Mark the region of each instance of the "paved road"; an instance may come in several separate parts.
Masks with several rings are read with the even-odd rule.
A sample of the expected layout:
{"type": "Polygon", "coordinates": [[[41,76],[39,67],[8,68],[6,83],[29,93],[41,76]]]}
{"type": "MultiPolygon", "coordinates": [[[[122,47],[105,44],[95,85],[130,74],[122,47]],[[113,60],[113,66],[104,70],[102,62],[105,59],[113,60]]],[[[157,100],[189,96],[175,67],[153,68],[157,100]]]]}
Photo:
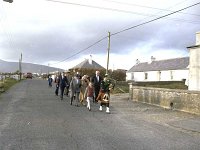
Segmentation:
{"type": "Polygon", "coordinates": [[[128,100],[127,94],[121,95],[112,95],[111,104],[111,114],[106,114],[105,111],[101,112],[98,111],[98,104],[92,104],[92,111],[90,112],[84,107],[71,106],[67,97],[66,96],[62,102],[58,97],[54,95],[54,87],[49,89],[47,81],[41,80],[30,79],[21,82],[13,87],[7,92],[0,96],[0,150],[200,150],[200,117],[193,115],[164,109],[157,107],[139,103],[135,103],[128,100]]]}

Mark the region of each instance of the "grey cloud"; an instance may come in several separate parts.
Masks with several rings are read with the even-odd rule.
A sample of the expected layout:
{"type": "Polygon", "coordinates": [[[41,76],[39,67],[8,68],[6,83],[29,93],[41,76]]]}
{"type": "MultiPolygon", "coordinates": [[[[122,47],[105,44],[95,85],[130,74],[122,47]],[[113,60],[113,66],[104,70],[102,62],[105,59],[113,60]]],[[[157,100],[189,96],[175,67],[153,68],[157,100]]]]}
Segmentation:
{"type": "MultiPolygon", "coordinates": [[[[86,48],[103,37],[107,36],[109,30],[111,34],[126,28],[139,24],[140,23],[137,19],[136,21],[132,16],[128,18],[100,18],[89,18],[71,26],[67,23],[70,23],[70,20],[66,20],[66,22],[56,22],[51,21],[48,27],[48,22],[45,22],[45,20],[35,20],[28,22],[35,29],[31,30],[31,27],[26,26],[26,22],[23,22],[26,30],[19,31],[13,34],[13,47],[18,50],[23,52],[25,57],[24,59],[28,62],[41,63],[51,61],[57,61],[65,59],[86,48]],[[37,30],[41,25],[44,30],[37,30]]],[[[122,54],[127,53],[137,47],[139,48],[149,43],[154,42],[150,50],[169,49],[167,48],[179,49],[183,49],[187,46],[193,45],[195,38],[195,34],[199,29],[199,24],[196,25],[192,24],[186,24],[183,22],[179,22],[164,20],[159,20],[149,24],[126,31],[117,35],[111,36],[111,52],[113,53],[122,54]],[[176,23],[182,24],[180,26],[176,26],[176,23]]],[[[86,55],[91,53],[96,54],[101,54],[106,53],[107,45],[108,42],[106,37],[106,39],[87,50],[72,58],[77,58],[81,55],[86,55]]],[[[13,51],[9,46],[4,44],[3,47],[6,47],[13,51]]],[[[144,20],[145,22],[151,18],[144,20]]]]}

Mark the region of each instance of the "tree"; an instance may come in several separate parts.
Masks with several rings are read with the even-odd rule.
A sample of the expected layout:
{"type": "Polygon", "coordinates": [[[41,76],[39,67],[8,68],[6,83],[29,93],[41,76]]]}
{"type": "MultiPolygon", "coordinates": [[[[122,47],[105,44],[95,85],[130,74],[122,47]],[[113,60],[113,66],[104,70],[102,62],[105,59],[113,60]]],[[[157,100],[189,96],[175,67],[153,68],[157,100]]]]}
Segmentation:
{"type": "Polygon", "coordinates": [[[126,79],[126,72],[123,70],[114,70],[114,71],[110,73],[111,78],[117,81],[125,81],[126,79]]]}

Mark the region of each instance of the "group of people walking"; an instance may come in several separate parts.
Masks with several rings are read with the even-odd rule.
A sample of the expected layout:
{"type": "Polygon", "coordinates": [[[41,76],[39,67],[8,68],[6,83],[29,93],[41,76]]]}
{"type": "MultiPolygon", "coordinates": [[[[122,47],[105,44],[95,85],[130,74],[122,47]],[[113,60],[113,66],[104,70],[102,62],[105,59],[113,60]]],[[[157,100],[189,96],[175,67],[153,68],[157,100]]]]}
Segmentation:
{"type": "MultiPolygon", "coordinates": [[[[70,102],[71,106],[74,102],[77,107],[81,104],[86,106],[89,111],[91,111],[91,102],[96,103],[100,102],[100,106],[99,109],[101,112],[104,104],[106,107],[106,113],[110,113],[109,107],[110,91],[113,87],[110,80],[106,74],[104,78],[103,79],[100,75],[100,71],[96,71],[95,75],[93,77],[89,77],[88,75],[81,76],[79,72],[76,73],[73,77],[71,76],[69,70],[68,72],[57,75],[53,80],[56,86],[55,93],[56,96],[60,95],[61,100],[63,100],[63,96],[65,95],[69,97],[70,97],[70,102]]],[[[53,85],[49,82],[51,81],[52,83],[52,79],[50,76],[48,79],[50,88],[53,85]]]]}

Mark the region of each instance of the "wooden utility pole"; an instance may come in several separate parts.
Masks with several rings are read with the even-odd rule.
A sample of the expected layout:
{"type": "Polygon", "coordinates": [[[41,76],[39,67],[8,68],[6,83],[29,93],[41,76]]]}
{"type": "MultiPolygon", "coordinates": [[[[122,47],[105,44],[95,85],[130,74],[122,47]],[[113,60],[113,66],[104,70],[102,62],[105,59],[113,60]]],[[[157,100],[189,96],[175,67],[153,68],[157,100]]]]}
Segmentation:
{"type": "Polygon", "coordinates": [[[20,81],[22,77],[22,52],[19,60],[19,71],[20,81]]]}
{"type": "Polygon", "coordinates": [[[49,76],[49,66],[50,64],[48,62],[48,71],[47,75],[49,76]]]}
{"type": "Polygon", "coordinates": [[[21,80],[21,70],[20,72],[21,68],[21,64],[20,66],[21,61],[20,63],[21,60],[19,58],[19,80],[21,80]]]}
{"type": "Polygon", "coordinates": [[[109,61],[109,57],[110,47],[110,32],[108,32],[108,43],[107,56],[107,65],[106,74],[108,74],[109,61]]]}

